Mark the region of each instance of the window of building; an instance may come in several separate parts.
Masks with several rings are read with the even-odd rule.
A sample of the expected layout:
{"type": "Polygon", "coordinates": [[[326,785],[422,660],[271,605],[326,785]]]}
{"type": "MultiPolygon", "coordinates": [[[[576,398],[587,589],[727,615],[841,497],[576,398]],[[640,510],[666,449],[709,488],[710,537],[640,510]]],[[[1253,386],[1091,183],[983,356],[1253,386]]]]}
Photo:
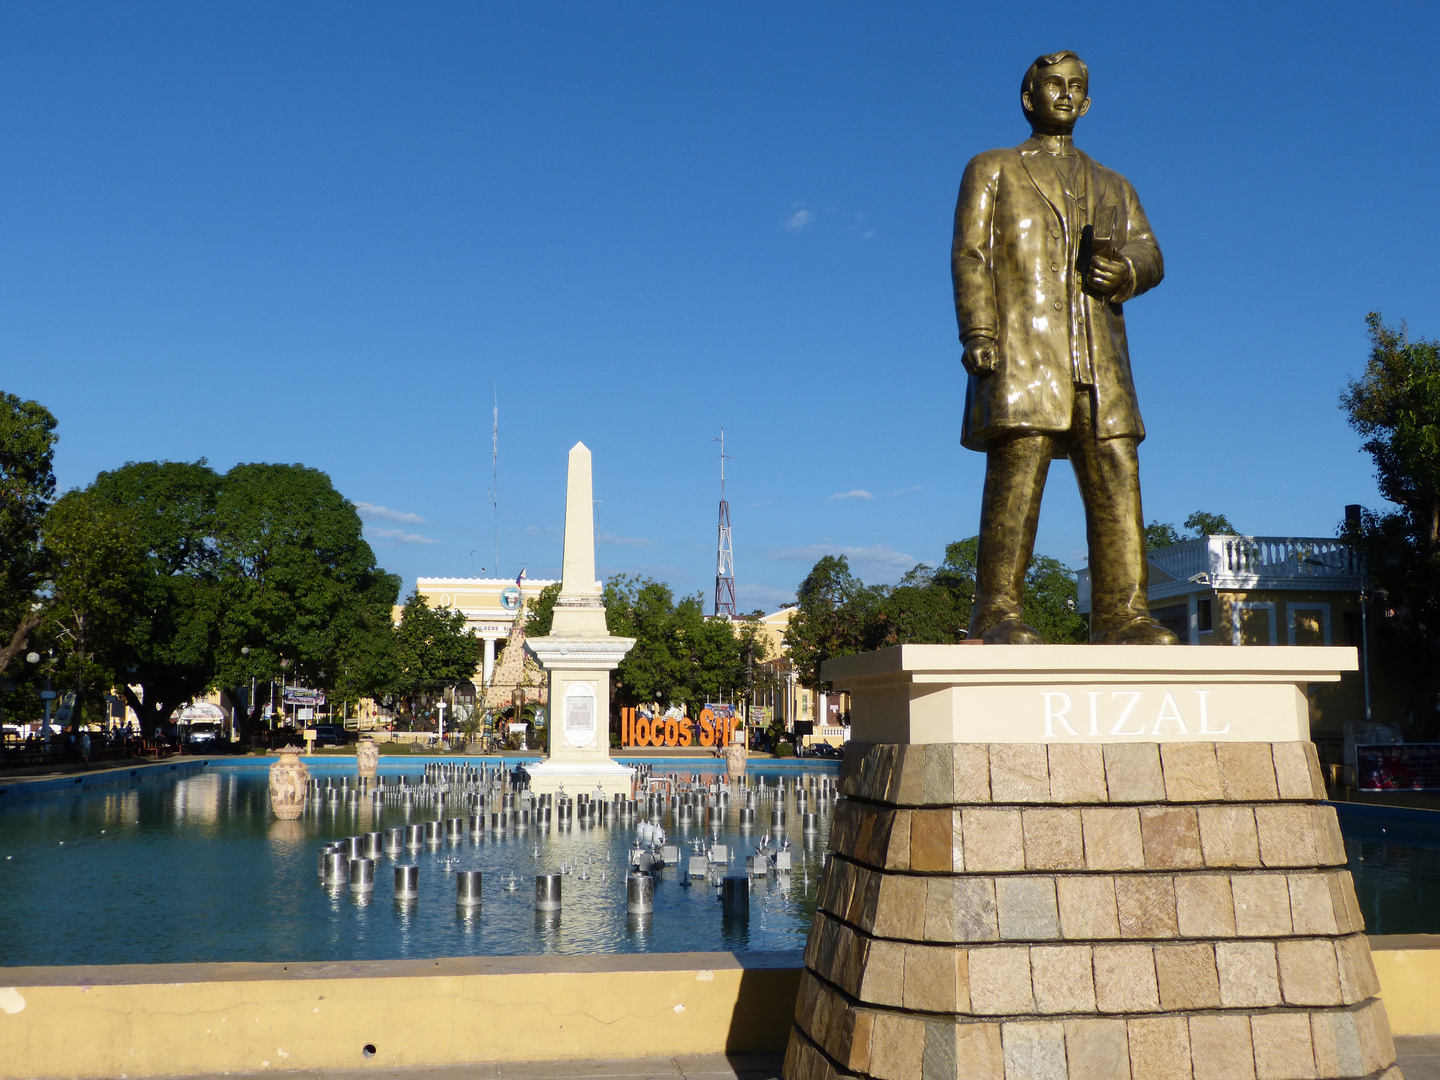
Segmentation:
{"type": "Polygon", "coordinates": [[[1151,609],[1151,617],[1165,627],[1175,633],[1181,642],[1190,642],[1189,607],[1188,603],[1181,604],[1151,609]]]}
{"type": "Polygon", "coordinates": [[[1326,603],[1308,603],[1302,604],[1292,603],[1287,605],[1287,637],[1289,645],[1322,646],[1331,644],[1330,604],[1326,603]]]}
{"type": "Polygon", "coordinates": [[[1247,601],[1238,601],[1232,604],[1232,644],[1237,645],[1277,645],[1276,608],[1275,602],[1247,601]]]}
{"type": "Polygon", "coordinates": [[[1212,602],[1211,598],[1201,598],[1196,601],[1197,628],[1200,633],[1213,632],[1213,623],[1212,602]]]}

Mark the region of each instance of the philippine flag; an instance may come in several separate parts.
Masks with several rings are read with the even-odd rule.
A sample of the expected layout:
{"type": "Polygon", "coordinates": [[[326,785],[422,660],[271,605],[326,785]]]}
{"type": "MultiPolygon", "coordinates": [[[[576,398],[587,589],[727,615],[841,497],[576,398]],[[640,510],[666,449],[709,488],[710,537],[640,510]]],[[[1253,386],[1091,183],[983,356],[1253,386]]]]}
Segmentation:
{"type": "Polygon", "coordinates": [[[522,568],[516,580],[516,586],[518,587],[522,586],[526,576],[526,568],[522,568]]]}

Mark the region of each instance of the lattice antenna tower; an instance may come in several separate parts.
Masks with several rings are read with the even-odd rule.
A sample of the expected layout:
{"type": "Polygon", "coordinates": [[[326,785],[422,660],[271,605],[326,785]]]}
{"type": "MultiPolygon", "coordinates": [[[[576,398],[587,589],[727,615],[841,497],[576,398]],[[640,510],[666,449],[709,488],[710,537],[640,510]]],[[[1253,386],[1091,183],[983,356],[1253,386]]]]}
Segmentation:
{"type": "Polygon", "coordinates": [[[498,389],[495,389],[492,432],[492,486],[491,490],[494,534],[494,561],[492,565],[492,576],[496,577],[500,576],[499,563],[498,488],[498,389]]]}
{"type": "Polygon", "coordinates": [[[724,431],[722,426],[720,437],[714,440],[720,443],[720,496],[718,520],[717,553],[714,605],[714,616],[724,615],[732,619],[736,617],[736,608],[732,542],[729,506],[725,491],[725,462],[729,456],[724,453],[724,431]]]}

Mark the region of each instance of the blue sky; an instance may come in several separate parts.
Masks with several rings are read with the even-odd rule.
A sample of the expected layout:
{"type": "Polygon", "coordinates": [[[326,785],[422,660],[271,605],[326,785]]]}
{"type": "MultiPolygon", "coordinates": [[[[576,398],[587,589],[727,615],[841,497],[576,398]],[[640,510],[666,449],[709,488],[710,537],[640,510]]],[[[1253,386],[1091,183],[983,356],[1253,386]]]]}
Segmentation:
{"type": "MultiPolygon", "coordinates": [[[[1072,47],[1091,64],[1093,105],[1076,142],[1136,185],[1166,256],[1167,280],[1126,308],[1132,357],[1149,438],[1140,450],[1147,517],[1177,522],[1197,508],[1225,513],[1249,533],[1331,536],[1346,502],[1377,502],[1371,468],[1335,402],[1365,358],[1364,314],[1376,308],[1421,336],[1440,336],[1440,148],[1432,73],[1440,20],[1435,4],[1012,5],[945,3],[135,4],[0,5],[0,387],[48,405],[59,419],[58,477],[70,488],[128,460],[282,461],[318,466],[364,511],[379,562],[405,577],[494,573],[490,409],[500,404],[499,572],[558,576],[566,452],[579,439],[594,450],[600,571],[649,573],[685,592],[713,589],[719,430],[724,425],[740,606],[771,608],[789,596],[819,554],[845,552],[865,581],[889,581],[976,530],[984,458],[958,446],[963,381],[947,272],[955,188],[970,155],[1025,138],[1017,84],[1035,54],[1072,47]]],[[[1084,563],[1083,517],[1068,466],[1052,469],[1038,547],[1076,567],[1084,563]]]]}

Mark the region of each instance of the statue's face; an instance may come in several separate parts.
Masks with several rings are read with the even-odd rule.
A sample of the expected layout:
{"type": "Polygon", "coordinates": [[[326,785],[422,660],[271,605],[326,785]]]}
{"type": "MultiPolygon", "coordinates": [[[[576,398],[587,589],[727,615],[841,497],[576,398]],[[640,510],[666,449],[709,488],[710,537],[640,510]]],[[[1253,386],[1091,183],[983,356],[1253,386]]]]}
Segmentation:
{"type": "Polygon", "coordinates": [[[1076,122],[1089,109],[1088,82],[1084,70],[1076,59],[1067,58],[1059,63],[1041,70],[1037,75],[1031,92],[1022,95],[1023,104],[1030,116],[1032,125],[1037,132],[1045,134],[1069,134],[1076,122]]]}

